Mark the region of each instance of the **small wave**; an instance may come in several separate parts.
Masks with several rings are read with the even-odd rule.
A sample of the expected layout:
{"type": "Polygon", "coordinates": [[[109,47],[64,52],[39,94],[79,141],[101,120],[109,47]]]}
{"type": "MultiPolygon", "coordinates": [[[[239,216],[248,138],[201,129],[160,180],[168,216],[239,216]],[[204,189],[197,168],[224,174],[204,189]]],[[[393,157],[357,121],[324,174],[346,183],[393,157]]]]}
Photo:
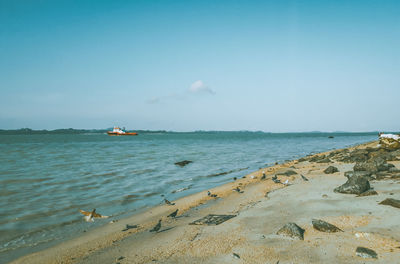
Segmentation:
{"type": "Polygon", "coordinates": [[[191,189],[192,185],[188,185],[190,186],[185,187],[175,190],[171,191],[171,193],[176,193],[185,191],[191,189]]]}
{"type": "Polygon", "coordinates": [[[48,180],[52,180],[54,178],[48,177],[46,178],[37,178],[33,179],[29,178],[15,179],[8,179],[0,181],[0,184],[16,184],[21,183],[28,184],[32,183],[43,182],[48,180]]]}
{"type": "Polygon", "coordinates": [[[207,178],[211,177],[215,177],[223,175],[231,174],[231,173],[243,171],[249,169],[249,167],[245,167],[247,168],[241,168],[228,171],[224,172],[217,173],[213,174],[210,174],[202,177],[207,177],[207,178]]]}
{"type": "Polygon", "coordinates": [[[124,204],[130,203],[136,201],[140,199],[140,195],[135,194],[131,194],[129,195],[125,195],[122,200],[121,203],[121,205],[126,205],[124,204]]]}

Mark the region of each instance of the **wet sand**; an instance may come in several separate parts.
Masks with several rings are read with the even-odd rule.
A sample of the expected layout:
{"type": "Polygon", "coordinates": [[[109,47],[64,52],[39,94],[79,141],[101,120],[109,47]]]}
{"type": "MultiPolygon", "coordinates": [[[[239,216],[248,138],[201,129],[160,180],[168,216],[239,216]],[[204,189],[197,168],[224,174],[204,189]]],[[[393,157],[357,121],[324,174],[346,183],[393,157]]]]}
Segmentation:
{"type": "MultiPolygon", "coordinates": [[[[19,258],[11,263],[201,263],[297,263],[398,263],[400,256],[400,209],[377,204],[387,198],[400,199],[400,183],[398,179],[388,179],[369,182],[379,195],[361,197],[333,192],[334,188],[346,182],[344,172],[353,169],[354,163],[333,162],[325,163],[292,161],[284,164],[262,169],[237,180],[210,190],[217,198],[208,196],[206,191],[176,200],[174,206],[164,205],[155,207],[143,213],[109,224],[86,233],[79,237],[48,249],[19,258]],[[281,227],[291,221],[305,229],[304,240],[296,240],[275,234],[281,227]],[[209,214],[222,214],[236,216],[218,225],[191,225],[189,224],[209,214]],[[321,219],[337,226],[345,232],[331,233],[320,232],[314,229],[311,223],[311,219],[321,219]],[[365,259],[355,255],[355,249],[360,246],[372,249],[378,254],[378,259],[365,259]],[[331,165],[337,167],[339,172],[327,175],[322,171],[331,165]],[[275,183],[270,179],[276,174],[281,183],[287,180],[290,185],[275,183]],[[161,218],[161,229],[157,232],[149,232],[157,223],[161,218]],[[287,176],[278,174],[293,169],[297,174],[287,176]],[[177,209],[179,210],[176,218],[166,217],[177,209]],[[122,231],[128,225],[139,227],[122,231]],[[238,186],[244,193],[233,191],[238,186]],[[302,179],[301,174],[308,178],[308,182],[302,179]],[[264,170],[267,179],[261,179],[264,170]]],[[[375,147],[377,142],[359,145],[355,148],[375,147]]],[[[389,161],[394,165],[400,169],[400,161],[389,161]]],[[[109,219],[99,220],[110,222],[113,218],[109,219]]]]}

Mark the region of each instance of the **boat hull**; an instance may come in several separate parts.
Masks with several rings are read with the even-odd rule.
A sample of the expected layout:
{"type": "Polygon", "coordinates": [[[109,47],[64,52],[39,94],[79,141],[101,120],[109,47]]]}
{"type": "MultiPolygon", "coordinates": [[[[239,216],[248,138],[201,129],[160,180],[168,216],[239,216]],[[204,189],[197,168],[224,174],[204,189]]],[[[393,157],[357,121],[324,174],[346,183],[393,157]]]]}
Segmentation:
{"type": "Polygon", "coordinates": [[[121,133],[108,131],[107,134],[111,136],[134,136],[138,135],[138,133],[132,132],[121,133]]]}

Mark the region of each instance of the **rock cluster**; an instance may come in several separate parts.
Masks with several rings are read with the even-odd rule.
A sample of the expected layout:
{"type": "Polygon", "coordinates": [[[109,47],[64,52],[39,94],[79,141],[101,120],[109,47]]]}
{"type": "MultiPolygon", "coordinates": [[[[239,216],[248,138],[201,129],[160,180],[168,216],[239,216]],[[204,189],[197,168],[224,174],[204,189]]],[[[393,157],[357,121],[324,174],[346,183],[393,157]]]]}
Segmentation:
{"type": "Polygon", "coordinates": [[[391,161],[398,160],[397,156],[400,156],[400,149],[394,150],[390,150],[382,148],[367,148],[365,149],[356,149],[350,152],[345,150],[332,152],[329,156],[333,159],[344,162],[355,162],[355,164],[352,171],[345,172],[345,175],[348,179],[346,183],[334,189],[335,192],[351,194],[357,194],[360,196],[373,195],[377,192],[365,192],[370,190],[370,185],[369,180],[373,179],[380,180],[388,177],[393,178],[400,178],[400,171],[392,164],[386,161],[391,161]]]}
{"type": "Polygon", "coordinates": [[[400,149],[394,150],[387,149],[381,148],[369,148],[362,149],[354,149],[353,151],[349,151],[348,149],[333,151],[326,157],[338,161],[347,163],[360,162],[364,162],[374,158],[379,157],[387,161],[393,161],[398,160],[396,157],[400,155],[400,149]]]}

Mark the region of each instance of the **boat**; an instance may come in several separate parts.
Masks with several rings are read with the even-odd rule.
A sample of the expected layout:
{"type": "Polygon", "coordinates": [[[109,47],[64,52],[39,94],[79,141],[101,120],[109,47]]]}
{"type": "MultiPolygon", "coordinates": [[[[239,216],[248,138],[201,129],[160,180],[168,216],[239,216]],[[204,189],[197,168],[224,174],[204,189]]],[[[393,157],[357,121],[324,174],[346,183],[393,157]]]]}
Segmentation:
{"type": "Polygon", "coordinates": [[[118,127],[114,127],[113,130],[114,131],[107,131],[107,134],[111,136],[134,136],[139,134],[135,132],[126,132],[125,129],[122,129],[118,127]]]}

